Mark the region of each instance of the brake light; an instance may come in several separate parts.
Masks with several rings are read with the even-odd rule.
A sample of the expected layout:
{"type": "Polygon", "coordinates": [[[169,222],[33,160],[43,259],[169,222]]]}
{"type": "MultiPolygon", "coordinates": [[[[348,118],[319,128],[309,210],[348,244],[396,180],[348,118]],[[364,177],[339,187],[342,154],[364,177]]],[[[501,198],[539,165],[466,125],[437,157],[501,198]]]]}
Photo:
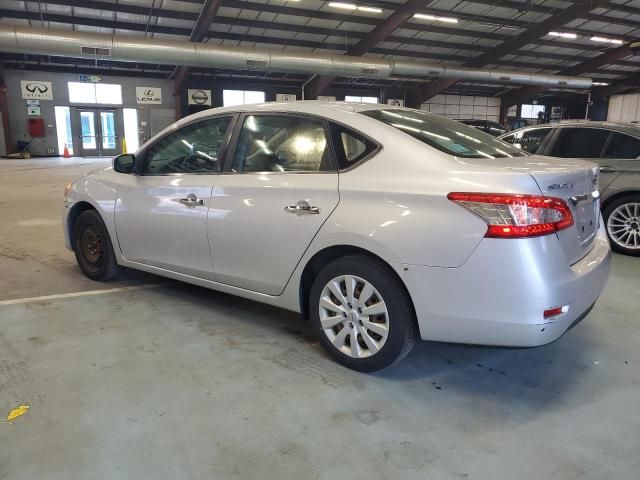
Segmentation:
{"type": "Polygon", "coordinates": [[[498,194],[454,192],[448,194],[447,198],[460,205],[481,218],[487,223],[488,227],[485,237],[490,238],[521,238],[541,236],[557,232],[573,225],[573,216],[569,207],[565,201],[559,198],[543,196],[518,194],[498,194]]]}

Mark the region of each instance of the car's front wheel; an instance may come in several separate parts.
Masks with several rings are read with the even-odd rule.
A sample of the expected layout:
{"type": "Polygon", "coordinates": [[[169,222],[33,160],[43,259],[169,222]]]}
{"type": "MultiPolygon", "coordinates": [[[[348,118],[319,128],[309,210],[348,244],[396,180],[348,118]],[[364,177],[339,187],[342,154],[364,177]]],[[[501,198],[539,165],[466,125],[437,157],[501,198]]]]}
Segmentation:
{"type": "Polygon", "coordinates": [[[339,363],[357,371],[375,371],[386,367],[404,358],[415,345],[418,335],[416,320],[411,300],[400,280],[388,267],[375,259],[359,255],[341,257],[330,263],[319,272],[312,285],[310,295],[310,316],[322,344],[339,363]]]}
{"type": "Polygon", "coordinates": [[[92,280],[101,281],[110,280],[117,276],[121,269],[116,262],[115,256],[107,230],[99,214],[94,210],[86,210],[79,214],[73,226],[73,242],[76,259],[83,273],[92,280]]]}
{"type": "Polygon", "coordinates": [[[624,196],[613,201],[605,208],[603,215],[608,235],[611,241],[612,248],[619,253],[636,256],[640,256],[640,195],[636,194],[633,194],[624,196]]]}

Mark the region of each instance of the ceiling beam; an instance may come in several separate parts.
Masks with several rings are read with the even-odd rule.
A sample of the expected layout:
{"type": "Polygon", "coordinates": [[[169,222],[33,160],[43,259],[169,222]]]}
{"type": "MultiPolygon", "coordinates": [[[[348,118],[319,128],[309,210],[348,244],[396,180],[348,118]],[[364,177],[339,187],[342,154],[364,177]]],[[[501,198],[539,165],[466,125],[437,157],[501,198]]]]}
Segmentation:
{"type": "MultiPolygon", "coordinates": [[[[73,17],[57,14],[19,11],[15,10],[0,10],[0,17],[25,19],[59,23],[74,23],[78,25],[92,26],[96,27],[183,36],[190,36],[192,30],[187,28],[140,24],[97,18],[73,17]]],[[[281,46],[293,46],[312,49],[327,49],[339,52],[344,51],[344,44],[276,37],[268,37],[238,33],[228,33],[212,30],[206,34],[208,38],[226,40],[234,40],[240,42],[251,42],[281,46]]],[[[440,60],[456,60],[461,63],[470,58],[468,55],[457,52],[443,53],[425,52],[417,50],[383,48],[377,47],[372,49],[370,53],[388,56],[416,58],[435,61],[440,60]]],[[[538,70],[545,70],[549,73],[560,71],[562,66],[558,64],[539,63],[516,60],[496,60],[495,65],[517,68],[528,68],[538,70]]],[[[551,59],[563,62],[571,61],[575,62],[579,57],[530,51],[518,51],[521,56],[545,59],[551,59]]],[[[416,44],[422,46],[447,48],[452,46],[443,42],[419,39],[416,44]]],[[[617,61],[618,65],[625,66],[638,67],[638,63],[627,61],[617,61]]],[[[216,22],[225,22],[225,17],[216,17],[216,22]]],[[[626,70],[609,70],[607,71],[628,73],[626,70]]],[[[276,24],[289,28],[287,24],[276,24]]]]}
{"type": "MultiPolygon", "coordinates": [[[[640,44],[636,46],[624,45],[607,51],[599,56],[581,63],[577,65],[560,71],[561,75],[576,76],[592,72],[603,66],[614,63],[620,59],[635,55],[640,49],[640,44]]],[[[502,96],[502,109],[506,110],[509,106],[526,102],[546,91],[549,88],[542,86],[529,86],[521,88],[513,89],[502,96]]]]}
{"type": "MultiPolygon", "coordinates": [[[[402,27],[417,11],[423,8],[434,0],[409,0],[397,9],[356,44],[352,47],[349,47],[346,54],[354,56],[360,56],[364,55],[375,47],[380,43],[388,39],[397,29],[402,27]]],[[[317,77],[308,85],[309,97],[314,98],[323,93],[338,76],[323,75],[317,77]]]]}
{"type": "MultiPolygon", "coordinates": [[[[198,13],[167,9],[152,9],[143,6],[118,3],[111,3],[99,0],[54,0],[46,3],[51,4],[94,9],[103,11],[172,19],[197,21],[198,13]]],[[[413,31],[425,31],[459,36],[476,39],[481,38],[492,40],[501,41],[508,39],[509,35],[500,34],[489,32],[476,32],[455,28],[413,23],[408,23],[402,28],[413,31]]],[[[231,25],[239,25],[260,28],[269,28],[299,32],[299,25],[221,16],[216,16],[216,23],[231,25]]],[[[284,7],[289,9],[283,12],[280,6],[247,2],[242,8],[253,11],[264,11],[272,13],[285,13],[289,15],[322,17],[322,13],[298,8],[284,7]]],[[[464,14],[461,18],[480,23],[491,24],[498,24],[520,28],[524,28],[530,24],[520,21],[515,21],[494,17],[464,14]]],[[[322,35],[337,36],[345,32],[352,38],[364,38],[368,32],[352,31],[345,29],[337,29],[315,27],[304,25],[304,32],[322,35]]],[[[561,40],[537,40],[535,44],[563,48],[571,48],[579,50],[600,50],[602,46],[594,44],[574,44],[561,40]]],[[[372,25],[371,19],[343,14],[337,14],[339,18],[332,18],[337,15],[329,13],[332,19],[345,23],[362,23],[372,25]]],[[[388,41],[415,43],[421,40],[409,37],[391,36],[388,41]]],[[[473,50],[482,50],[484,47],[467,43],[451,42],[458,47],[473,50]]],[[[234,8],[241,8],[235,3],[228,5],[223,0],[223,6],[230,6],[234,8]]],[[[451,15],[451,11],[439,10],[441,14],[451,15]]],[[[27,3],[37,3],[41,0],[26,0],[27,3]]],[[[544,7],[545,12],[554,8],[544,7]]],[[[583,30],[590,34],[598,32],[583,30]]],[[[438,9],[425,9],[432,12],[438,9]]]]}
{"type": "Polygon", "coordinates": [[[598,99],[625,92],[628,90],[640,88],[640,74],[636,74],[622,79],[604,87],[598,88],[593,90],[592,95],[592,99],[598,99]]]}
{"type": "MultiPolygon", "coordinates": [[[[190,42],[200,42],[205,39],[213,21],[221,5],[221,0],[206,0],[197,19],[190,35],[190,42]]],[[[176,68],[173,76],[174,80],[176,93],[180,92],[184,82],[188,75],[189,67],[185,66],[180,66],[176,68]]]]}
{"type": "MultiPolygon", "coordinates": [[[[563,10],[544,21],[534,25],[533,27],[493,48],[489,49],[481,55],[465,63],[464,66],[478,68],[492,63],[506,55],[512,53],[538,39],[548,34],[548,32],[556,29],[587,13],[592,10],[606,4],[610,0],[591,0],[563,10]]],[[[415,100],[419,106],[430,98],[456,83],[458,79],[438,79],[419,88],[415,94],[415,100]]]]}

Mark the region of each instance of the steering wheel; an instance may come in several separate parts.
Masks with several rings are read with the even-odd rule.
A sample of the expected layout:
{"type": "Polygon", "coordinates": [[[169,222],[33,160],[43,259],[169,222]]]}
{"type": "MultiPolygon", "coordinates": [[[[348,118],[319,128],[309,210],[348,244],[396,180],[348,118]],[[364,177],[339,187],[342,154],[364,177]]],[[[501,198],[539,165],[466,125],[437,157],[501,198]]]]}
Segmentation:
{"type": "Polygon", "coordinates": [[[186,171],[209,171],[217,169],[217,160],[212,160],[208,159],[197,153],[191,153],[183,158],[180,163],[180,166],[186,171]]]}

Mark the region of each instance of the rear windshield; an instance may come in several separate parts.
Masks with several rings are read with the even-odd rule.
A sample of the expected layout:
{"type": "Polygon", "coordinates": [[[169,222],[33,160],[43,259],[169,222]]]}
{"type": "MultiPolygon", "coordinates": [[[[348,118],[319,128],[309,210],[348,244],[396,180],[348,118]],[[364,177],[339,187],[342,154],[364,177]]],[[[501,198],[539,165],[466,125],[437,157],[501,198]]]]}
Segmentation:
{"type": "Polygon", "coordinates": [[[431,146],[452,155],[465,158],[503,158],[520,157],[528,154],[475,128],[440,116],[416,110],[383,109],[366,111],[361,113],[394,127],[431,146]]]}

